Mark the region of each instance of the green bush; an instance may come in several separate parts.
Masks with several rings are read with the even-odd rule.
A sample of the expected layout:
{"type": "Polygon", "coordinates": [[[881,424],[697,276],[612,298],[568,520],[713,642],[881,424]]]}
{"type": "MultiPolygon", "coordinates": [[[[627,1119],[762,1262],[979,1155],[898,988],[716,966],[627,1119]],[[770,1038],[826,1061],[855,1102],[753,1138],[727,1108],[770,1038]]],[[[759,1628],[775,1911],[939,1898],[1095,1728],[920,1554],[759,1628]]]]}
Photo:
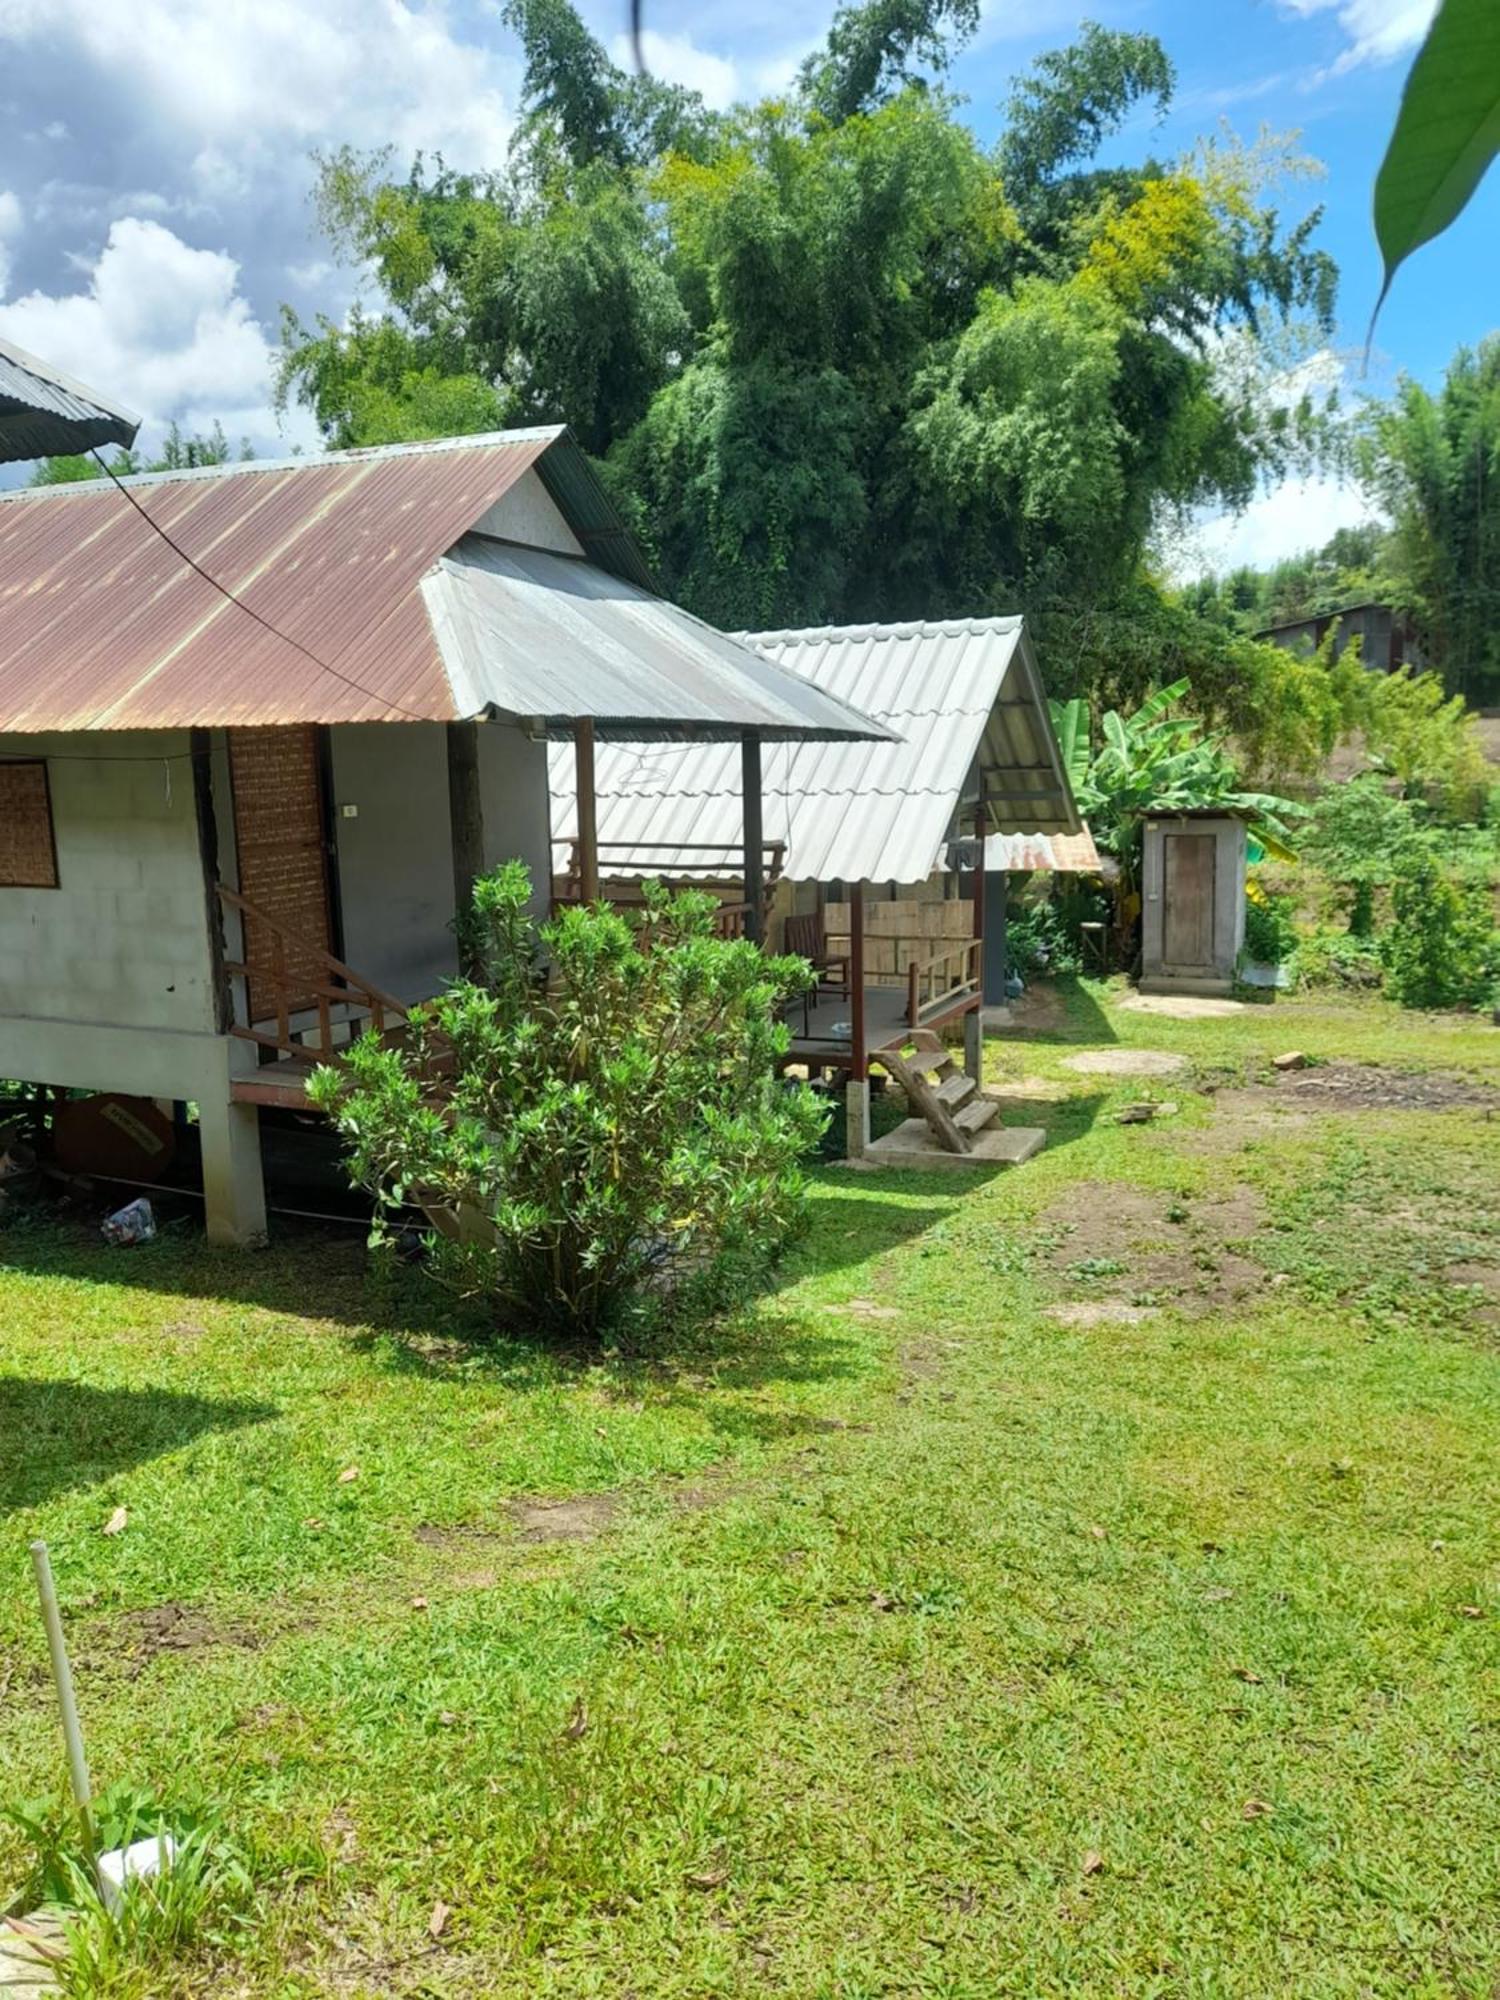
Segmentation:
{"type": "Polygon", "coordinates": [[[1397,877],[1393,893],[1393,924],[1380,943],[1388,993],[1403,1005],[1416,1008],[1440,1008],[1481,1004],[1489,997],[1500,970],[1500,943],[1485,890],[1475,887],[1462,887],[1443,877],[1430,855],[1421,855],[1406,864],[1397,877]]]}
{"type": "Polygon", "coordinates": [[[1309,987],[1325,987],[1371,991],[1382,985],[1383,969],[1379,946],[1372,936],[1348,930],[1316,926],[1299,934],[1295,954],[1295,965],[1299,984],[1309,987]]]}
{"type": "Polygon", "coordinates": [[[1295,904],[1291,895],[1263,895],[1247,898],[1243,956],[1252,963],[1279,966],[1290,958],[1296,945],[1295,904]]]}
{"type": "Polygon", "coordinates": [[[351,1144],[351,1176],[377,1200],[377,1240],[393,1211],[415,1202],[435,1217],[432,1259],[438,1276],[522,1322],[595,1334],[635,1301],[711,1285],[783,1244],[804,1211],[805,1182],[800,1163],[818,1141],[827,1112],[812,1092],[775,1074],[788,1042],[778,1006],[811,977],[800,959],[769,959],[752,944],[715,936],[712,899],[648,887],[645,911],[634,919],[605,907],[567,910],[538,929],[527,914],[530,878],[519,862],[476,884],[472,937],[484,970],[419,1011],[410,1037],[397,1045],[363,1037],[338,1066],[318,1070],[309,1093],[351,1144]]]}
{"type": "Polygon", "coordinates": [[[1048,898],[1013,909],[1006,917],[1006,954],[1008,967],[1026,981],[1036,977],[1078,973],[1081,962],[1076,924],[1071,927],[1053,900],[1048,898]]]}

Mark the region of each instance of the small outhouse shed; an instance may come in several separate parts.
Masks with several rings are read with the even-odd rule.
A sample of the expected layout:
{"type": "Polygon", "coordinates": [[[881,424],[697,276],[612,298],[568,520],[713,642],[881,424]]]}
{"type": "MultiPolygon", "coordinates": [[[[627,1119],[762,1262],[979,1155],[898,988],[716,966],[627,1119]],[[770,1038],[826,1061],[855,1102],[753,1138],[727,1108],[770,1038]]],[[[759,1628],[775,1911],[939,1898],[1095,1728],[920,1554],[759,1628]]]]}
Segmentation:
{"type": "Polygon", "coordinates": [[[1245,935],[1246,826],[1241,818],[1216,811],[1152,814],[1144,821],[1142,873],[1142,991],[1220,995],[1231,992],[1245,935]]]}

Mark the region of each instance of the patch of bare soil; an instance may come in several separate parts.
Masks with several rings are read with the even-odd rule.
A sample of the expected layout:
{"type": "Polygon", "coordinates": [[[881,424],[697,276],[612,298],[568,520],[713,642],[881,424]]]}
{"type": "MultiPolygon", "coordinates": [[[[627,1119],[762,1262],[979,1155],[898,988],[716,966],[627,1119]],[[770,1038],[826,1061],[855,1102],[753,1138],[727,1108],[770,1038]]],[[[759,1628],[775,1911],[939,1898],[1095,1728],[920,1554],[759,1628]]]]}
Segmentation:
{"type": "Polygon", "coordinates": [[[1169,1075],[1186,1068],[1185,1058],[1172,1052],[1119,1047],[1084,1051],[1063,1059],[1062,1067],[1084,1074],[1127,1077],[1169,1075]]]}
{"type": "Polygon", "coordinates": [[[603,1492],[556,1500],[519,1499],[509,1502],[506,1511],[519,1530],[522,1540],[533,1543],[585,1540],[599,1536],[612,1526],[620,1505],[618,1494],[603,1492]]]}
{"type": "Polygon", "coordinates": [[[1310,1127],[1316,1118],[1311,1104],[1298,1108],[1278,1100],[1275,1089],[1257,1090],[1238,1088],[1217,1091],[1214,1101],[1215,1118],[1211,1127],[1183,1133],[1176,1143],[1189,1152],[1217,1154],[1235,1153],[1266,1138],[1282,1139],[1310,1127]]]}
{"type": "Polygon", "coordinates": [[[1461,1261],[1447,1265],[1443,1274],[1447,1283],[1454,1286],[1478,1289],[1485,1294],[1485,1301],[1476,1308],[1475,1317],[1484,1325],[1500,1325],[1500,1265],[1470,1261],[1461,1261]]]}
{"type": "Polygon", "coordinates": [[[1231,999],[1188,995],[1156,995],[1135,993],[1116,1002],[1119,1010],[1184,1020],[1227,1017],[1244,1011],[1245,1003],[1231,999]]]}
{"type": "Polygon", "coordinates": [[[113,1636],[124,1641],[137,1671],[164,1653],[190,1653],[219,1645],[254,1649],[263,1643],[266,1635],[245,1626],[217,1621],[205,1608],[171,1601],[127,1614],[113,1624],[113,1636]]]}
{"type": "Polygon", "coordinates": [[[1084,1325],[1141,1318],[1162,1307],[1196,1315],[1223,1308],[1264,1290],[1269,1282],[1264,1268],[1245,1254],[1262,1222],[1259,1198],[1251,1188],[1236,1188],[1219,1199],[1176,1204],[1166,1196],[1119,1183],[1085,1182],[1076,1185],[1041,1217],[1046,1268],[1075,1295],[1051,1310],[1067,1324],[1084,1325]]]}
{"type": "Polygon", "coordinates": [[[1028,1104],[1047,1105],[1066,1101],[1071,1094],[1069,1087],[1058,1080],[1033,1077],[998,1081],[986,1079],[984,1088],[987,1095],[1004,1100],[1018,1112],[1028,1104]]]}
{"type": "Polygon", "coordinates": [[[1494,1113],[1500,1110],[1500,1091],[1472,1078],[1444,1072],[1409,1072],[1353,1063],[1327,1063],[1277,1076],[1275,1082],[1251,1087],[1261,1092],[1294,1102],[1332,1108],[1429,1111],[1472,1108],[1494,1113]]]}

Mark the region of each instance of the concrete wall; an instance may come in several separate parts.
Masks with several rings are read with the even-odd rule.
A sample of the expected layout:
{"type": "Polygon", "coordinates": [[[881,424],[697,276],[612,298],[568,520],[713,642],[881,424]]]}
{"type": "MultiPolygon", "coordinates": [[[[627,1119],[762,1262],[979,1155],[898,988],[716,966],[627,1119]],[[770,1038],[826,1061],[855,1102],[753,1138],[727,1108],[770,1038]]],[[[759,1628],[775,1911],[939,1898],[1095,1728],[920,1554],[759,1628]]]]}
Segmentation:
{"type": "MultiPolygon", "coordinates": [[[[187,1032],[212,1030],[212,970],[187,731],[0,737],[0,755],[47,756],[60,884],[55,890],[0,887],[0,1019],[19,1017],[187,1032]]],[[[18,1074],[6,1061],[0,1036],[0,1074],[18,1074]]]]}
{"type": "MultiPolygon", "coordinates": [[[[454,895],[445,726],[438,724],[376,723],[338,727],[331,730],[332,801],[345,960],[352,968],[402,1000],[430,996],[456,974],[454,895]]],[[[546,910],[550,841],[546,745],[531,742],[513,725],[482,722],[478,733],[486,866],[514,857],[529,862],[539,914],[546,910]]]]}
{"type": "Polygon", "coordinates": [[[1194,817],[1149,820],[1144,827],[1142,874],[1142,987],[1147,989],[1227,992],[1235,980],[1245,927],[1246,828],[1237,818],[1194,817]],[[1199,976],[1165,971],[1163,956],[1165,913],[1165,836],[1175,833],[1212,835],[1215,840],[1214,912],[1212,962],[1199,976]]]}
{"type": "Polygon", "coordinates": [[[533,889],[532,910],[541,919],[550,909],[551,836],[547,752],[546,742],[532,742],[519,728],[496,722],[478,726],[479,759],[486,867],[493,868],[506,859],[521,858],[530,868],[533,889]]]}
{"type": "Polygon", "coordinates": [[[475,523],[475,531],[498,538],[576,555],[583,554],[582,546],[550,496],[535,470],[528,472],[475,523]]]}

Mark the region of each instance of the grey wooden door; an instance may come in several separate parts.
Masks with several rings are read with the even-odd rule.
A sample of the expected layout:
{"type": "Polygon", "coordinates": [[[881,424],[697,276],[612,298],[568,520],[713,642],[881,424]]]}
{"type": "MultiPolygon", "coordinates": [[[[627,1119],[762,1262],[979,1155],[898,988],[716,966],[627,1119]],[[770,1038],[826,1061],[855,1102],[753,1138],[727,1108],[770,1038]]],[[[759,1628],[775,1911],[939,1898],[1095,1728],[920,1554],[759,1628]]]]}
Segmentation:
{"type": "Polygon", "coordinates": [[[1163,924],[1163,966],[1170,971],[1206,974],[1213,966],[1216,838],[1211,834],[1168,834],[1164,838],[1163,924]]]}

